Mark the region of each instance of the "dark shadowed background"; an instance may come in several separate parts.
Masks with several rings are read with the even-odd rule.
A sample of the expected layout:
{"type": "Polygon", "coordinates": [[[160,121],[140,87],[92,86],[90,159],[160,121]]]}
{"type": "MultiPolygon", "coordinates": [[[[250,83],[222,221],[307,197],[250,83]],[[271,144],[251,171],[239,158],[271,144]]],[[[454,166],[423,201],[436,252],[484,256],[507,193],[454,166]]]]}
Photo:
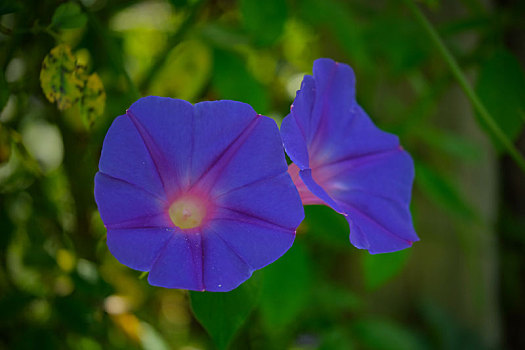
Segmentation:
{"type": "Polygon", "coordinates": [[[474,92],[502,132],[503,138],[525,152],[525,89],[525,1],[448,0],[404,1],[270,0],[206,1],[196,0],[144,1],[84,0],[78,1],[0,0],[0,349],[205,349],[224,348],[247,349],[525,349],[525,175],[475,109],[457,80],[458,74],[466,76],[474,92]],[[105,231],[93,199],[93,183],[103,139],[111,122],[141,96],[154,95],[185,99],[193,103],[204,100],[232,99],[250,103],[258,113],[272,117],[279,123],[288,112],[303,75],[311,72],[314,59],[326,56],[353,66],[357,79],[357,99],[378,126],[397,135],[417,164],[411,211],[420,240],[410,250],[374,256],[350,246],[346,220],[326,207],[308,207],[293,247],[277,262],[254,274],[252,279],[228,296],[151,287],[139,273],[118,263],[105,246],[105,231]],[[417,10],[425,14],[461,69],[455,72],[417,16],[417,10]],[[62,87],[56,97],[46,98],[56,85],[62,87]],[[56,47],[53,56],[43,65],[45,57],[56,47]]]}

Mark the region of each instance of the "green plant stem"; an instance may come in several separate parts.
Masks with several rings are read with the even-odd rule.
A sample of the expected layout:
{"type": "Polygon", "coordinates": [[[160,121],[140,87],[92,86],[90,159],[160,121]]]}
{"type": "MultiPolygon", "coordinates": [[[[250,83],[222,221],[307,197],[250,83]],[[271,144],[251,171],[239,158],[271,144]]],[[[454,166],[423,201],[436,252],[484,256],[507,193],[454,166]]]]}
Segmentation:
{"type": "Polygon", "coordinates": [[[497,140],[503,144],[509,154],[514,160],[524,173],[525,171],[525,159],[511,141],[507,137],[495,121],[490,113],[483,104],[468,82],[457,62],[445,45],[437,32],[421,11],[418,6],[414,4],[413,0],[403,0],[418,22],[427,33],[436,46],[439,52],[448,65],[453,75],[477,112],[486,124],[497,140]]]}
{"type": "Polygon", "coordinates": [[[61,41],[60,36],[54,31],[49,27],[41,27],[41,30],[46,33],[53,37],[57,43],[60,43],[61,41]]]}

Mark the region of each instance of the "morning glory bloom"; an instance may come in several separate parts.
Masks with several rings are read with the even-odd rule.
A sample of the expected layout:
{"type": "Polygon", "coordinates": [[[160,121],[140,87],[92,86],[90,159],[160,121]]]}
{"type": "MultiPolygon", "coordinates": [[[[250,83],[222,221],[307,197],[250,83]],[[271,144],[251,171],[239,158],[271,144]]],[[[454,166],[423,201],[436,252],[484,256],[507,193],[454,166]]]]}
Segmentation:
{"type": "Polygon", "coordinates": [[[272,119],[259,115],[247,104],[231,101],[200,102],[194,105],[182,100],[150,96],[139,99],[122,115],[115,119],[104,140],[99,166],[95,179],[95,197],[103,222],[107,229],[107,242],[110,252],[124,265],[140,271],[149,271],[148,282],[156,286],[204,291],[230,291],[250,277],[253,271],[270,264],[286,252],[294,241],[296,228],[305,216],[299,195],[288,173],[278,128],[272,119]]]}
{"type": "Polygon", "coordinates": [[[345,216],[350,226],[350,242],[358,248],[367,249],[371,254],[397,251],[411,246],[413,242],[419,240],[413,228],[409,206],[414,175],[414,166],[410,155],[401,147],[397,136],[382,131],[376,127],[355,100],[355,75],[348,65],[335,62],[330,59],[319,59],[314,62],[313,76],[306,75],[292,105],[290,113],[284,120],[280,129],[286,151],[293,163],[289,167],[289,171],[299,191],[303,204],[326,204],[345,216]]]}

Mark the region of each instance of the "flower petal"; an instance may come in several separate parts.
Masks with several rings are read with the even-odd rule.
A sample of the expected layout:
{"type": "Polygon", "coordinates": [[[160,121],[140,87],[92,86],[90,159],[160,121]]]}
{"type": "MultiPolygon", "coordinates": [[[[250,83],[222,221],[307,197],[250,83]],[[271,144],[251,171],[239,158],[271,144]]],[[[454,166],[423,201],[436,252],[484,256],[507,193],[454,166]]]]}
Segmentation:
{"type": "Polygon", "coordinates": [[[269,178],[278,176],[287,172],[287,165],[283,156],[284,152],[277,125],[272,119],[263,116],[259,116],[256,123],[247,138],[243,142],[242,147],[237,148],[234,154],[228,159],[221,159],[222,164],[218,164],[221,168],[220,176],[214,184],[213,196],[219,196],[224,193],[249,184],[269,178]],[[261,146],[265,148],[261,153],[261,146]]]}
{"type": "Polygon", "coordinates": [[[283,173],[275,177],[267,178],[243,187],[238,188],[227,193],[216,199],[219,208],[216,220],[222,218],[225,214],[229,215],[233,213],[237,213],[253,219],[289,229],[294,230],[304,218],[304,211],[297,190],[293,184],[288,173],[283,173]]]}
{"type": "Polygon", "coordinates": [[[169,219],[165,214],[166,202],[152,194],[138,187],[123,180],[114,178],[108,175],[98,172],[95,177],[95,200],[98,206],[101,217],[106,227],[111,228],[163,227],[168,227],[173,226],[169,219]]]}
{"type": "Polygon", "coordinates": [[[299,175],[302,181],[311,192],[329,206],[337,212],[344,214],[344,210],[336,202],[314,179],[312,175],[312,169],[304,169],[299,171],[299,175]]]}
{"type": "MultiPolygon", "coordinates": [[[[296,228],[305,216],[299,195],[289,176],[278,129],[274,121],[255,112],[249,105],[232,101],[203,102],[193,106],[183,101],[157,97],[147,97],[139,100],[131,106],[126,115],[116,119],[105,140],[100,171],[95,178],[95,196],[103,220],[108,230],[108,246],[119,261],[133,268],[150,272],[148,279],[151,285],[194,290],[225,291],[233,289],[250,277],[254,270],[266,265],[280,257],[292,244],[296,228]],[[199,208],[205,208],[203,220],[197,227],[176,228],[170,217],[170,205],[192,199],[199,202],[199,208]]],[[[187,215],[193,215],[191,206],[187,215]]]]}
{"type": "Polygon", "coordinates": [[[234,289],[249,278],[252,274],[253,270],[235,251],[230,248],[222,238],[217,235],[214,231],[207,229],[203,234],[203,273],[205,290],[215,292],[226,292],[234,289]]]}
{"type": "Polygon", "coordinates": [[[259,269],[271,263],[276,260],[286,252],[292,245],[295,238],[295,230],[288,229],[280,227],[276,228],[265,223],[255,221],[250,218],[245,218],[241,215],[236,216],[232,215],[229,219],[219,219],[214,221],[212,225],[214,231],[228,246],[232,250],[253,269],[259,269]]]}
{"type": "Polygon", "coordinates": [[[110,251],[115,258],[123,264],[134,269],[142,271],[149,271],[161,251],[175,232],[175,228],[141,228],[137,229],[112,229],[108,230],[107,239],[107,244],[110,251]]]}
{"type": "Polygon", "coordinates": [[[376,127],[368,116],[355,101],[346,115],[338,114],[333,115],[327,114],[325,119],[333,121],[324,125],[318,132],[318,137],[310,147],[313,151],[310,153],[311,161],[315,164],[311,167],[342,161],[348,159],[384,152],[390,150],[398,149],[399,145],[399,140],[397,136],[383,131],[376,127]]]}
{"type": "Polygon", "coordinates": [[[377,128],[355,100],[355,77],[351,67],[326,59],[319,59],[314,62],[313,77],[306,76],[294,102],[291,112],[282,123],[281,133],[286,151],[298,168],[290,166],[289,171],[293,176],[305,204],[318,204],[321,200],[335,210],[346,215],[351,228],[351,243],[375,253],[399,250],[409,246],[418,239],[412,224],[409,206],[414,175],[413,164],[409,155],[401,149],[397,136],[384,132],[377,128]],[[318,199],[305,192],[306,188],[318,199]]]}
{"type": "Polygon", "coordinates": [[[184,233],[177,230],[171,237],[167,243],[158,255],[152,267],[148,276],[148,281],[151,285],[169,288],[186,289],[200,291],[206,290],[203,283],[203,267],[202,262],[203,256],[200,232],[184,233]]]}
{"type": "Polygon", "coordinates": [[[308,142],[312,145],[319,136],[319,131],[326,127],[333,129],[340,121],[346,119],[341,117],[349,113],[355,100],[355,76],[353,70],[347,65],[338,63],[330,59],[319,59],[314,62],[313,75],[315,82],[315,99],[310,118],[310,130],[304,131],[309,135],[308,142]]]}
{"type": "MultiPolygon", "coordinates": [[[[292,180],[296,187],[300,196],[303,205],[320,205],[327,204],[310,190],[305,184],[303,179],[300,176],[300,172],[303,171],[298,168],[298,166],[293,163],[291,163],[288,168],[288,172],[292,179],[292,180]]],[[[317,183],[314,184],[318,187],[317,183]]]]}
{"type": "Polygon", "coordinates": [[[144,142],[161,179],[168,196],[189,183],[189,170],[187,166],[190,161],[193,130],[194,130],[193,106],[186,101],[153,96],[138,99],[128,110],[127,114],[135,126],[144,142]]]}
{"type": "Polygon", "coordinates": [[[249,105],[238,102],[225,100],[225,101],[202,102],[195,105],[195,131],[192,156],[191,169],[191,178],[197,181],[202,181],[203,178],[209,177],[203,180],[212,184],[220,176],[225,163],[236,153],[246,140],[258,119],[256,113],[249,105]]]}
{"type": "Polygon", "coordinates": [[[365,192],[370,195],[374,195],[387,198],[404,204],[407,208],[410,201],[412,185],[414,178],[414,165],[412,159],[408,153],[400,148],[396,149],[361,157],[351,158],[347,160],[319,167],[316,171],[316,177],[320,185],[328,191],[335,198],[346,203],[351,203],[352,194],[356,191],[365,192]]]}
{"type": "Polygon", "coordinates": [[[165,194],[161,180],[149,153],[139,133],[128,116],[124,115],[116,118],[109,129],[104,141],[99,164],[99,171],[112,177],[121,179],[145,190],[165,198],[165,194]]]}
{"type": "Polygon", "coordinates": [[[410,212],[406,207],[399,203],[383,197],[371,196],[363,192],[354,192],[352,199],[352,205],[346,205],[348,212],[347,220],[350,226],[350,240],[356,247],[369,250],[370,253],[378,253],[391,252],[410,247],[412,243],[419,240],[412,225],[410,212]]]}
{"type": "Polygon", "coordinates": [[[293,115],[289,115],[285,117],[281,125],[281,135],[288,154],[293,162],[302,169],[309,168],[309,158],[307,146],[310,140],[307,136],[305,130],[307,130],[309,135],[313,105],[315,98],[315,83],[312,76],[306,75],[302,81],[301,88],[298,92],[291,109],[293,115]],[[294,115],[304,116],[300,118],[295,118],[294,115]]]}
{"type": "Polygon", "coordinates": [[[408,247],[414,242],[419,240],[413,227],[409,206],[411,195],[411,189],[414,177],[414,164],[408,153],[400,149],[392,150],[333,164],[320,169],[325,177],[320,183],[324,183],[329,192],[341,203],[345,204],[348,215],[347,219],[351,227],[350,238],[353,244],[360,248],[367,249],[372,253],[377,253],[394,251],[408,247]],[[337,171],[332,176],[328,175],[332,171],[337,171]]]}

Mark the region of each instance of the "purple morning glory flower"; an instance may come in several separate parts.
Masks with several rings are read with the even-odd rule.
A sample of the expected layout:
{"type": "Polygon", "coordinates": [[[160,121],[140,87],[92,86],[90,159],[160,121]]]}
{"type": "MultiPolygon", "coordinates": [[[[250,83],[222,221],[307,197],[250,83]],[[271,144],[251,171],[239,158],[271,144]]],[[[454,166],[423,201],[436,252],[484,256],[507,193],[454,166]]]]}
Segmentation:
{"type": "Polygon", "coordinates": [[[371,253],[391,252],[410,247],[418,238],[413,227],[409,207],[414,176],[414,166],[410,155],[401,147],[397,136],[379,130],[355,100],[355,75],[348,65],[335,62],[330,59],[319,59],[314,62],[313,76],[306,75],[291,108],[291,112],[284,120],[281,127],[281,133],[286,151],[294,163],[290,165],[289,171],[299,191],[303,204],[326,204],[345,216],[350,226],[350,242],[358,248],[367,249],[371,253]]]}
{"type": "Polygon", "coordinates": [[[148,282],[157,286],[204,291],[230,291],[250,277],[253,271],[273,262],[288,250],[294,241],[296,228],[305,216],[299,195],[288,173],[278,128],[272,119],[259,115],[247,104],[231,101],[200,102],[194,106],[186,101],[152,96],[140,99],[129,108],[125,114],[115,119],[105,138],[95,183],[95,198],[103,221],[107,229],[107,243],[110,251],[120,262],[136,270],[149,271],[148,282]]]}

